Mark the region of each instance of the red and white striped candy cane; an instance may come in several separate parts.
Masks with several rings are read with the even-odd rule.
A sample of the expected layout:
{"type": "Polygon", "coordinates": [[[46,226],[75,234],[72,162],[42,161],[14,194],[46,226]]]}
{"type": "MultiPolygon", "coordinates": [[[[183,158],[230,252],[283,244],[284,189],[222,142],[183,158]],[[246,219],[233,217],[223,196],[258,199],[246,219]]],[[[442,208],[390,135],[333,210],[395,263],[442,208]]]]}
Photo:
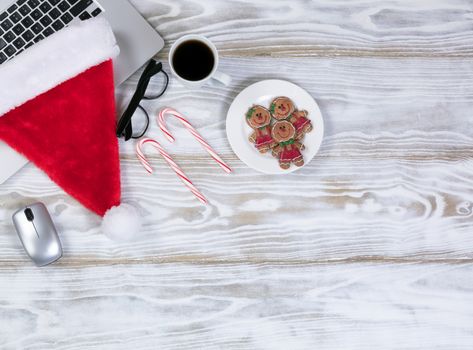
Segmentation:
{"type": "Polygon", "coordinates": [[[232,169],[222,160],[212,148],[182,114],[171,108],[163,108],[158,115],[158,124],[160,128],[164,133],[167,138],[170,142],[174,142],[175,139],[170,132],[166,126],[165,117],[167,115],[171,115],[179,119],[182,123],[197,140],[202,144],[205,149],[218,164],[226,173],[231,173],[232,169]]]}
{"type": "Polygon", "coordinates": [[[139,141],[136,147],[136,152],[139,159],[142,164],[149,173],[152,174],[153,170],[149,162],[143,152],[143,148],[145,144],[150,144],[155,147],[164,158],[170,166],[176,173],[182,181],[190,190],[202,203],[207,204],[207,201],[203,194],[195,187],[191,181],[174,161],[171,156],[167,153],[157,141],[149,138],[144,138],[139,141]]]}

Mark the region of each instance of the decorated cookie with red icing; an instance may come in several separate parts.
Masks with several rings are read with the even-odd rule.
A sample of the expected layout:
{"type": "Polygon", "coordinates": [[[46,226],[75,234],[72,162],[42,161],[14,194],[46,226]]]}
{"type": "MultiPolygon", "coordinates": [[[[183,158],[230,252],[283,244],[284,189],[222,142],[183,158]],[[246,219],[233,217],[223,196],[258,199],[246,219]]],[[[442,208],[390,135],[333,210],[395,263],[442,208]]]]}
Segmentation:
{"type": "Polygon", "coordinates": [[[271,133],[271,115],[270,111],[266,108],[258,105],[255,105],[249,109],[246,115],[246,120],[248,124],[254,131],[250,136],[249,139],[261,153],[266,153],[274,146],[274,142],[271,133]]]}
{"type": "Polygon", "coordinates": [[[279,97],[275,99],[274,99],[272,103],[271,104],[270,110],[273,117],[277,120],[286,120],[295,110],[295,106],[292,100],[287,97],[279,97]]]}
{"type": "Polygon", "coordinates": [[[302,139],[306,133],[312,132],[313,128],[312,124],[308,116],[308,112],[304,110],[300,111],[299,110],[295,110],[289,117],[289,121],[293,124],[296,130],[296,138],[298,139],[302,139]]]}
{"type": "Polygon", "coordinates": [[[301,167],[305,164],[302,152],[305,148],[302,142],[305,134],[310,132],[314,129],[312,123],[308,116],[308,112],[304,110],[298,110],[293,102],[289,97],[281,96],[274,99],[271,103],[269,109],[259,105],[255,105],[249,109],[246,115],[246,120],[249,126],[254,130],[249,139],[261,153],[265,153],[271,150],[273,156],[278,159],[280,167],[285,170],[289,169],[293,163],[296,167],[301,167]]]}
{"type": "Polygon", "coordinates": [[[296,138],[296,129],[290,121],[277,121],[272,127],[272,137],[277,145],[272,150],[273,155],[278,158],[280,167],[286,170],[290,168],[291,164],[294,164],[299,167],[304,166],[304,160],[301,151],[304,149],[304,145],[299,142],[296,138]]]}

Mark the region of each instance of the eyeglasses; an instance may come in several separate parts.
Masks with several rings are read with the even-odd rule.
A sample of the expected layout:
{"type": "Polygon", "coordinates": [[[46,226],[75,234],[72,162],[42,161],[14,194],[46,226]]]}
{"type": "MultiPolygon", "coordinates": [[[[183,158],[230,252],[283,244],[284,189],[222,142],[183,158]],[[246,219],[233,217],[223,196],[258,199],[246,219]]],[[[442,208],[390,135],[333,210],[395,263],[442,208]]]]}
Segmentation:
{"type": "Polygon", "coordinates": [[[128,106],[118,122],[117,131],[117,135],[119,138],[124,137],[125,141],[132,139],[138,139],[144,136],[148,129],[149,128],[150,120],[148,113],[139,103],[143,100],[154,100],[159,98],[166,92],[169,82],[169,77],[162,67],[162,63],[154,60],[150,60],[143,72],[140,78],[135,92],[128,106]],[[151,78],[159,73],[163,73],[165,80],[164,87],[160,93],[154,96],[145,96],[151,78]],[[146,125],[143,131],[138,134],[133,133],[132,119],[138,108],[144,114],[146,119],[146,125]]]}

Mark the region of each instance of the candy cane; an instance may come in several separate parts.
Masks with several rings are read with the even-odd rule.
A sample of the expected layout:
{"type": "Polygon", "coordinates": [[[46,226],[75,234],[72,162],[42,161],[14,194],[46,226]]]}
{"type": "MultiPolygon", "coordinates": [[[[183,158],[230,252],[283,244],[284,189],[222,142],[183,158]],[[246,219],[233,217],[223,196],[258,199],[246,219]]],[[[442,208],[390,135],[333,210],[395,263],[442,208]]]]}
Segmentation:
{"type": "Polygon", "coordinates": [[[143,152],[144,145],[148,143],[155,147],[167,162],[170,166],[176,173],[182,181],[190,190],[202,203],[207,204],[207,201],[203,194],[196,188],[190,180],[180,168],[174,161],[170,155],[166,152],[158,142],[152,139],[148,138],[144,138],[139,141],[136,147],[136,152],[139,159],[142,164],[149,173],[152,174],[153,170],[149,162],[143,152]]]}
{"type": "Polygon", "coordinates": [[[222,160],[212,148],[203,138],[197,131],[187,120],[184,116],[175,110],[171,108],[164,108],[158,115],[158,124],[160,128],[164,133],[167,138],[170,142],[174,142],[175,139],[170,132],[166,126],[165,119],[165,115],[171,115],[179,119],[182,123],[197,140],[202,144],[205,149],[218,164],[226,173],[231,173],[232,169],[222,160]]]}

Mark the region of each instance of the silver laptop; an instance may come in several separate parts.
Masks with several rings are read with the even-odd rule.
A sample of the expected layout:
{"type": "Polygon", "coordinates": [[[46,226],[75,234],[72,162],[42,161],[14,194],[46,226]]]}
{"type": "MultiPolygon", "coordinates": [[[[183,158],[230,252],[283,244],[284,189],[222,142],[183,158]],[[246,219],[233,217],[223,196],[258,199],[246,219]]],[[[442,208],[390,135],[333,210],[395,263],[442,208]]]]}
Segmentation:
{"type": "MultiPolygon", "coordinates": [[[[73,22],[88,19],[92,17],[103,16],[110,22],[120,48],[120,56],[114,60],[115,70],[115,80],[118,85],[123,82],[163,48],[165,42],[127,0],[0,0],[0,65],[16,56],[36,43],[53,34],[73,22]]],[[[29,161],[0,141],[0,185],[25,165],[29,161]]]]}

